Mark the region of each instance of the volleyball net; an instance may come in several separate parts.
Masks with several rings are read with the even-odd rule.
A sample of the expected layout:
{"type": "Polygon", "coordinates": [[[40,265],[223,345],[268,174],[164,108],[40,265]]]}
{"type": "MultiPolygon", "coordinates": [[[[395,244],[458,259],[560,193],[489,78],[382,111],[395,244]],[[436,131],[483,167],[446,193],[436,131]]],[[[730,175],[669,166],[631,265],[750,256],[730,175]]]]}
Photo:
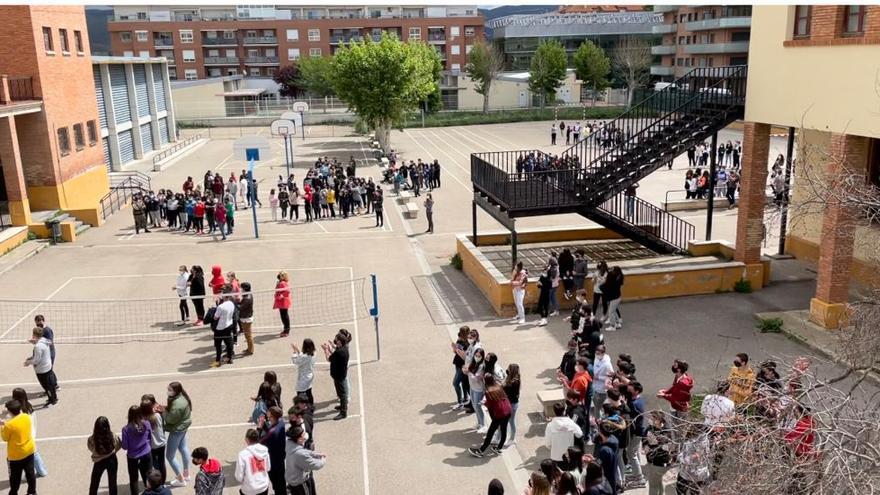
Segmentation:
{"type": "MultiPolygon", "coordinates": [[[[206,311],[215,305],[216,297],[210,294],[202,297],[172,297],[133,299],[67,300],[0,300],[0,344],[21,343],[31,339],[35,315],[43,315],[54,332],[54,344],[113,344],[142,341],[163,341],[211,335],[210,325],[194,326],[196,319],[195,300],[200,298],[206,311]],[[190,316],[188,325],[180,326],[180,300],[185,298],[190,316]]],[[[291,286],[290,291],[291,304],[289,313],[291,329],[348,324],[371,315],[374,302],[373,284],[367,277],[310,285],[291,286]]],[[[252,291],[254,312],[252,330],[256,334],[279,333],[282,329],[279,311],[273,308],[276,289],[252,291]]]]}

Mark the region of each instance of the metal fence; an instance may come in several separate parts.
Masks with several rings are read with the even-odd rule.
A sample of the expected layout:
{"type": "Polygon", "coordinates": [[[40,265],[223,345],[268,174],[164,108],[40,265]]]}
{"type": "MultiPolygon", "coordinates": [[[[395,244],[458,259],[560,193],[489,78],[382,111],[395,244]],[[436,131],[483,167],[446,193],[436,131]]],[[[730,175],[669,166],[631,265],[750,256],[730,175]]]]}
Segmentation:
{"type": "Polygon", "coordinates": [[[154,165],[162,161],[203,137],[203,133],[200,132],[191,136],[160,152],[153,156],[152,160],[154,165]]]}

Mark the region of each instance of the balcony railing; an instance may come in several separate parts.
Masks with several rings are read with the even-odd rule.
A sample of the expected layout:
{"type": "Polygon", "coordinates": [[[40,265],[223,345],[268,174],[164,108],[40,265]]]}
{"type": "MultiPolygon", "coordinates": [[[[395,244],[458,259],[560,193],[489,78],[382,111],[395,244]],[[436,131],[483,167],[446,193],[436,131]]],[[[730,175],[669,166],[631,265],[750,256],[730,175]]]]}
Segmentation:
{"type": "Polygon", "coordinates": [[[205,57],[204,61],[205,65],[239,65],[239,57],[210,57],[205,57]]]}
{"type": "Polygon", "coordinates": [[[33,87],[33,81],[32,77],[20,77],[16,78],[8,78],[9,101],[27,101],[40,99],[35,97],[33,87]]]}
{"type": "Polygon", "coordinates": [[[278,38],[275,36],[260,36],[256,37],[244,37],[244,44],[278,44],[278,38]]]}
{"type": "Polygon", "coordinates": [[[717,29],[738,28],[746,28],[751,27],[751,17],[720,17],[722,18],[709,19],[698,21],[689,22],[685,24],[685,29],[689,31],[696,31],[717,29]]]}
{"type": "Polygon", "coordinates": [[[206,37],[202,39],[202,45],[210,45],[214,46],[223,45],[237,45],[238,43],[237,38],[221,38],[223,37],[211,38],[206,37]]]}
{"type": "Polygon", "coordinates": [[[446,37],[444,33],[429,33],[427,39],[428,43],[443,43],[446,41],[446,37]]]}
{"type": "Polygon", "coordinates": [[[279,57],[275,56],[270,57],[264,56],[260,56],[256,57],[245,57],[245,64],[279,64],[279,57]]]}
{"type": "Polygon", "coordinates": [[[173,38],[157,37],[154,40],[154,47],[170,47],[174,46],[174,42],[173,38]]]}
{"type": "Polygon", "coordinates": [[[671,66],[656,65],[650,67],[650,74],[660,76],[671,76],[675,74],[675,67],[671,66]]]}
{"type": "Polygon", "coordinates": [[[683,46],[683,52],[690,54],[708,54],[731,53],[748,53],[749,49],[749,41],[742,41],[744,42],[713,43],[686,45],[683,46]]]}
{"type": "Polygon", "coordinates": [[[651,55],[671,55],[676,53],[676,45],[656,45],[651,47],[651,55]]]}
{"type": "MultiPolygon", "coordinates": [[[[359,42],[363,40],[363,37],[359,36],[332,36],[330,39],[330,44],[340,44],[354,42],[359,42]]],[[[380,39],[374,36],[374,41],[378,41],[380,39]]]]}
{"type": "Polygon", "coordinates": [[[656,25],[652,26],[652,34],[666,34],[678,32],[677,31],[678,24],[664,24],[656,25]]]}

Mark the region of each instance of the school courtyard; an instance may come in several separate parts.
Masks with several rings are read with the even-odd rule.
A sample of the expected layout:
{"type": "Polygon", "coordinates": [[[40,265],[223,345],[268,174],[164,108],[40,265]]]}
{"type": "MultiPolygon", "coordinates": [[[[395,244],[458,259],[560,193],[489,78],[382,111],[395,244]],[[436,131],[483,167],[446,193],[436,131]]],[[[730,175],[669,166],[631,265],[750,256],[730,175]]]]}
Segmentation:
{"type": "MultiPolygon", "coordinates": [[[[107,415],[115,431],[121,430],[127,409],[146,392],[162,398],[168,382],[180,381],[194,400],[189,447],[204,446],[225,465],[227,494],[239,493],[232,473],[263,372],[274,369],[280,377],[286,409],[294,395],[295,370],[290,361],[290,342],[300,344],[305,336],[324,343],[341,327],[353,332],[350,370],[352,400],[347,420],[333,422],[335,395],[323,355],[316,371],[316,450],[327,455],[327,467],[315,474],[319,491],[326,494],[483,493],[490,479],[499,478],[511,493],[521,493],[528,476],[548,454],[543,437],[544,423],[536,392],[556,387],[555,371],[568,339],[568,324],[555,316],[547,327],[517,326],[497,317],[475,286],[449,263],[457,234],[470,233],[472,191],[468,169],[470,152],[525,149],[562,153],[564,145],[549,147],[549,122],[396,130],[390,139],[402,159],[440,160],[442,187],[434,191],[435,234],[425,234],[424,211],[408,220],[386,185],[385,227],[376,229],[374,215],[301,224],[273,222],[267,198],[279,175],[286,175],[281,139],[272,137],[272,154],[256,164],[262,208],[257,209],[258,240],[254,236],[252,209],[235,212],[235,232],[227,241],[158,229],[135,236],[130,207],[118,212],[102,226],[83,233],[74,243],[49,247],[0,274],[0,299],[17,301],[0,305],[0,395],[6,400],[15,386],[39,392],[32,369],[20,365],[32,350],[21,332],[36,313],[47,312],[58,342],[59,405],[38,411],[38,449],[51,473],[37,482],[41,493],[85,493],[92,463],[85,445],[96,416],[107,415]],[[260,291],[273,289],[276,272],[286,269],[294,287],[294,328],[287,340],[277,337],[281,325],[273,312],[258,313],[256,354],[210,370],[213,351],[210,330],[169,327],[177,318],[177,304],[171,289],[181,265],[221,266],[260,291]],[[449,410],[454,401],[451,342],[461,324],[478,328],[485,348],[497,354],[502,364],[519,363],[524,376],[515,443],[497,457],[472,458],[465,450],[483,440],[473,430],[475,418],[449,410]],[[373,305],[370,274],[378,280],[378,326],[367,310],[373,305]],[[68,334],[64,321],[77,330],[68,334]]],[[[787,259],[773,263],[771,285],[751,294],[731,293],[622,303],[625,329],[605,335],[609,354],[631,353],[651,407],[662,407],[653,394],[670,383],[669,364],[674,357],[688,360],[699,392],[711,389],[726,374],[735,353],[747,352],[754,363],[809,354],[820,371],[831,369],[820,355],[781,334],[763,334],[754,328],[753,313],[806,308],[815,291],[814,269],[787,259]]],[[[154,189],[179,189],[188,175],[198,182],[207,170],[238,174],[247,165],[233,157],[233,139],[248,134],[268,135],[268,129],[212,130],[211,139],[178,157],[162,172],[147,171],[154,189]]],[[[294,172],[299,183],[318,156],[358,159],[357,175],[380,181],[381,173],[365,139],[346,128],[318,128],[294,142],[294,172]]],[[[688,160],[684,156],[642,182],[637,194],[656,205],[681,192],[688,160]]],[[[523,219],[521,229],[587,225],[588,221],[574,214],[523,219]]],[[[713,238],[734,241],[737,209],[715,211],[713,238]]],[[[697,238],[705,238],[705,209],[679,213],[696,226],[697,238]]],[[[775,219],[768,211],[765,253],[776,252],[775,219]]],[[[482,233],[504,229],[481,210],[477,218],[482,233]]],[[[719,133],[719,142],[742,140],[742,131],[731,128],[719,133]]],[[[784,153],[785,138],[773,137],[769,156],[784,153]]],[[[120,490],[128,490],[124,462],[119,469],[120,490]]],[[[0,476],[0,491],[8,487],[6,476],[0,476]]]]}

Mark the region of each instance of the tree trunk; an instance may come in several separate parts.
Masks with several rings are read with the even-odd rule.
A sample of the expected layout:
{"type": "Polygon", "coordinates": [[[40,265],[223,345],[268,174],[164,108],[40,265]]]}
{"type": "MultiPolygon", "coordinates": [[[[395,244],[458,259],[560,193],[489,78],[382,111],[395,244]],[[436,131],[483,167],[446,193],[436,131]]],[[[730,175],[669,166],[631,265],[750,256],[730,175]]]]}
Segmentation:
{"type": "Polygon", "coordinates": [[[596,96],[597,88],[597,84],[594,83],[593,88],[593,93],[591,99],[591,107],[595,108],[596,96]]]}
{"type": "Polygon", "coordinates": [[[375,131],[376,139],[379,143],[382,149],[386,153],[390,151],[390,132],[389,125],[383,121],[377,125],[375,131]]]}
{"type": "Polygon", "coordinates": [[[483,114],[488,114],[489,112],[489,93],[488,88],[486,88],[486,92],[483,96],[483,114]]]}

